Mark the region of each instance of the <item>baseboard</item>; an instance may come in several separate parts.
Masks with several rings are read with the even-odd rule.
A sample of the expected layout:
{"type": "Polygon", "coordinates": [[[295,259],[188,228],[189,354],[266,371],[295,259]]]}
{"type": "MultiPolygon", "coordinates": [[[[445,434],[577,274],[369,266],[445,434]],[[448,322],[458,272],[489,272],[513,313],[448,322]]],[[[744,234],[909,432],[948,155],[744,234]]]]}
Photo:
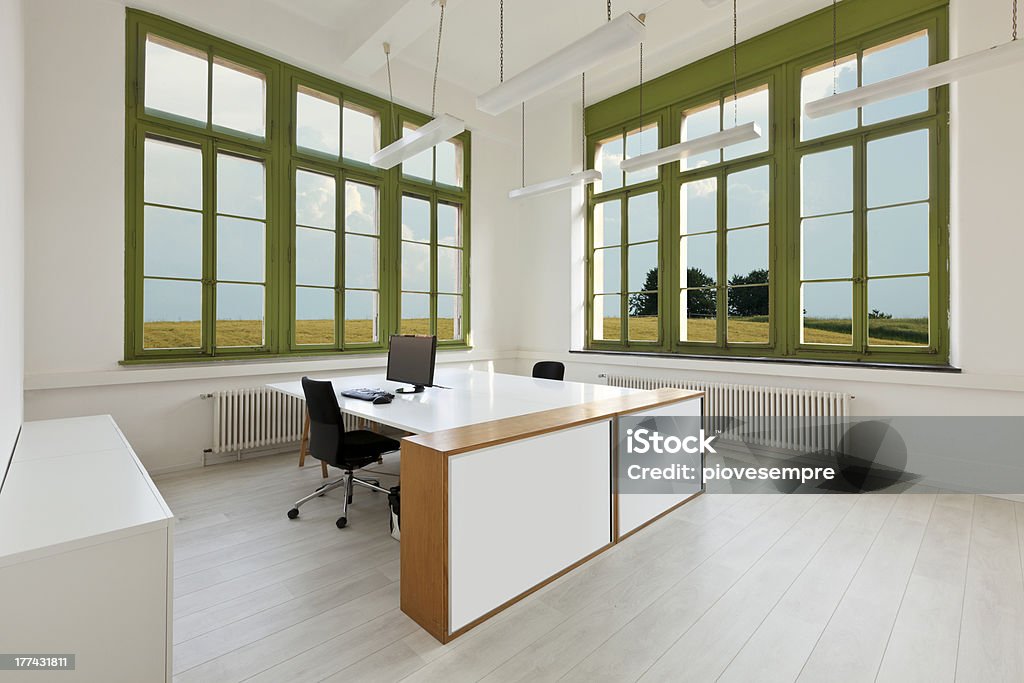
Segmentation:
{"type": "Polygon", "coordinates": [[[194,462],[158,468],[147,468],[147,472],[153,477],[217,465],[276,455],[291,454],[298,454],[299,442],[288,444],[271,448],[242,451],[240,457],[236,454],[207,454],[205,464],[201,458],[194,462]]]}

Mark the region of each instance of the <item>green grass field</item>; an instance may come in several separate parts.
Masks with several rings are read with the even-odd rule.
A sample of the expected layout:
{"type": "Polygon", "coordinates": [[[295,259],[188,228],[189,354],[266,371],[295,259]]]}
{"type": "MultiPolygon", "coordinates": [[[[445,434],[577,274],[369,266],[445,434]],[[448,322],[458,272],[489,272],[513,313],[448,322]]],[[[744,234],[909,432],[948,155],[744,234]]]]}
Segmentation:
{"type": "MultiPolygon", "coordinates": [[[[197,348],[200,344],[200,321],[184,321],[180,322],[144,322],[143,331],[144,347],[150,349],[197,348]]],[[[216,344],[221,347],[258,346],[263,345],[263,323],[257,320],[219,321],[216,326],[216,344]]],[[[334,344],[334,320],[308,320],[296,322],[296,342],[301,345],[334,344]]],[[[345,344],[353,344],[374,342],[372,320],[346,320],[345,325],[345,344]]],[[[408,319],[401,322],[402,334],[429,334],[429,319],[408,319]]],[[[440,318],[438,322],[438,339],[452,339],[455,320],[440,318]]]]}
{"type": "MultiPolygon", "coordinates": [[[[870,345],[887,346],[928,345],[928,320],[923,318],[903,319],[869,320],[870,345]]],[[[848,345],[852,342],[849,321],[825,319],[805,319],[804,343],[848,345]]],[[[728,321],[727,336],[730,341],[744,343],[766,343],[769,339],[769,324],[766,316],[754,316],[746,318],[730,317],[728,321]]],[[[629,318],[629,339],[635,341],[657,340],[657,318],[653,316],[629,318]]],[[[690,319],[687,324],[688,340],[693,341],[715,341],[716,324],[713,319],[690,319]]],[[[620,333],[621,318],[605,318],[603,322],[603,339],[618,340],[620,333]]]]}

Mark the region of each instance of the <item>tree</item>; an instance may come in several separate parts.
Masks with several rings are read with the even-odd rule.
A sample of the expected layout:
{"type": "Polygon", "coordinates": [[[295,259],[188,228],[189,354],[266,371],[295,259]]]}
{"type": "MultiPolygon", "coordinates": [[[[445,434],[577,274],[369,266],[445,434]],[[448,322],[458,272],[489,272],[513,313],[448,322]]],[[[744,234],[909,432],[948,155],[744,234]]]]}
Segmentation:
{"type": "Polygon", "coordinates": [[[881,320],[885,320],[892,319],[892,314],[888,314],[877,309],[873,309],[868,315],[869,319],[881,320]]]}
{"type": "Polygon", "coordinates": [[[628,305],[630,317],[649,316],[656,316],[658,313],[658,268],[656,267],[648,271],[643,286],[644,292],[633,294],[630,295],[628,305]]]}
{"type": "Polygon", "coordinates": [[[687,270],[687,277],[686,281],[688,289],[686,293],[686,303],[687,317],[692,318],[702,317],[707,318],[713,318],[717,316],[717,293],[715,289],[715,280],[698,268],[690,266],[687,270]]]}
{"type": "MultiPolygon", "coordinates": [[[[729,303],[729,315],[739,317],[747,317],[763,315],[767,315],[769,311],[769,288],[765,286],[755,286],[751,287],[736,287],[730,290],[729,303]]],[[[764,269],[756,269],[744,276],[738,275],[732,277],[729,281],[729,286],[746,285],[767,285],[769,281],[768,271],[764,269]]]]}

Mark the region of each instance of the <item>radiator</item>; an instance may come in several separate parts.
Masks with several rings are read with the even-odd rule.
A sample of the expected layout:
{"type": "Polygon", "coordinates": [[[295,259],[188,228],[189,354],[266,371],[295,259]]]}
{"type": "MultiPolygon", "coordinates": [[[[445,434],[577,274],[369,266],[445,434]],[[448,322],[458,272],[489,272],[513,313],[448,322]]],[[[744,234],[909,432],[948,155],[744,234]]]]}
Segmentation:
{"type": "MultiPolygon", "coordinates": [[[[213,422],[214,442],[211,453],[231,453],[289,445],[297,446],[301,439],[305,417],[305,401],[262,386],[204,394],[201,398],[213,400],[213,422]]],[[[345,413],[344,418],[346,429],[355,429],[361,426],[359,419],[345,413]]]]}
{"type": "Polygon", "coordinates": [[[786,450],[811,451],[835,449],[842,439],[846,417],[850,415],[850,402],[855,397],[847,393],[753,385],[715,383],[696,380],[678,380],[620,375],[602,375],[610,386],[644,389],[671,387],[704,392],[705,430],[749,444],[786,450]]]}

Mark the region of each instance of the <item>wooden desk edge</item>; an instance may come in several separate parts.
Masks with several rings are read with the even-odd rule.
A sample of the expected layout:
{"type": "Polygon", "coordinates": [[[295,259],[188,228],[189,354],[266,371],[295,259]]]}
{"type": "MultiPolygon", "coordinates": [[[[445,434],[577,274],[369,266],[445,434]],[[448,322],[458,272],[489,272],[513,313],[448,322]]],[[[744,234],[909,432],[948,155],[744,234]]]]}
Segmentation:
{"type": "Polygon", "coordinates": [[[445,454],[449,456],[577,426],[634,412],[651,409],[680,401],[703,397],[705,392],[672,388],[661,388],[653,390],[571,406],[545,410],[431,433],[404,437],[402,442],[445,454]]]}

